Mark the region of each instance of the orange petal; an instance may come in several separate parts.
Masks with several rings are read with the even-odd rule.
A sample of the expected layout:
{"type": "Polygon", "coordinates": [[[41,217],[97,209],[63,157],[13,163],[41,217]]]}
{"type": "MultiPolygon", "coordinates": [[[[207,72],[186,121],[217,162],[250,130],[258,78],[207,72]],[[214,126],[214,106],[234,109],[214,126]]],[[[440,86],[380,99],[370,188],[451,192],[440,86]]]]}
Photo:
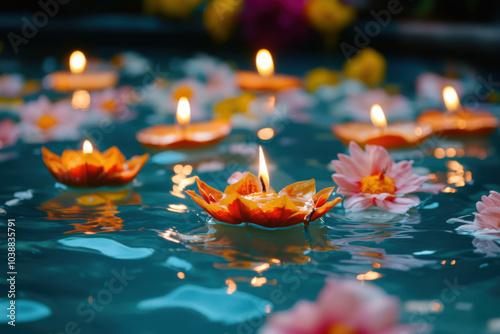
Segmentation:
{"type": "Polygon", "coordinates": [[[232,216],[226,207],[216,204],[208,204],[202,197],[198,195],[193,191],[187,190],[186,192],[197,204],[211,215],[215,219],[219,221],[231,224],[239,224],[243,222],[238,220],[232,216]]]}
{"type": "Polygon", "coordinates": [[[310,180],[297,182],[289,185],[282,189],[279,193],[279,195],[285,195],[303,197],[308,197],[306,198],[312,197],[315,193],[316,192],[315,187],[315,181],[316,180],[312,179],[310,180]]]}
{"type": "Polygon", "coordinates": [[[259,206],[257,202],[249,200],[237,194],[230,194],[225,197],[220,203],[221,205],[225,205],[233,217],[234,217],[242,222],[246,222],[258,224],[266,220],[266,216],[263,211],[259,206]]]}
{"type": "Polygon", "coordinates": [[[317,208],[312,215],[309,220],[309,222],[311,222],[321,217],[325,214],[331,209],[338,204],[341,200],[341,199],[342,198],[338,197],[333,200],[324,204],[323,206],[317,208]]]}
{"type": "Polygon", "coordinates": [[[331,187],[323,189],[315,195],[313,197],[313,201],[315,202],[315,206],[316,208],[321,206],[325,204],[329,198],[335,187],[331,187]]]}
{"type": "Polygon", "coordinates": [[[60,157],[44,147],[42,147],[42,152],[43,160],[50,173],[56,178],[56,180],[60,182],[63,181],[64,177],[68,171],[62,162],[60,157]]]}
{"type": "Polygon", "coordinates": [[[223,195],[224,194],[220,191],[216,189],[211,187],[204,182],[197,178],[196,180],[200,194],[204,198],[207,203],[213,203],[218,202],[222,199],[223,195]]]}
{"type": "Polygon", "coordinates": [[[121,172],[111,174],[109,179],[112,184],[109,185],[119,185],[127,183],[131,181],[139,172],[148,159],[150,154],[145,154],[140,156],[133,156],[130,160],[126,161],[125,165],[127,169],[121,172]]]}
{"type": "Polygon", "coordinates": [[[287,195],[283,195],[265,204],[262,208],[266,217],[266,221],[269,222],[264,226],[270,226],[271,223],[274,227],[284,226],[288,226],[287,221],[291,216],[299,211],[297,207],[290,199],[287,195]]]}
{"type": "Polygon", "coordinates": [[[244,196],[253,193],[261,191],[261,185],[257,177],[251,173],[247,173],[241,180],[236,183],[232,185],[227,186],[224,192],[226,194],[232,194],[236,193],[244,196]]]}
{"type": "Polygon", "coordinates": [[[102,154],[104,161],[105,172],[119,172],[123,170],[123,167],[126,161],[125,157],[119,149],[115,146],[113,146],[107,150],[102,154]]]}

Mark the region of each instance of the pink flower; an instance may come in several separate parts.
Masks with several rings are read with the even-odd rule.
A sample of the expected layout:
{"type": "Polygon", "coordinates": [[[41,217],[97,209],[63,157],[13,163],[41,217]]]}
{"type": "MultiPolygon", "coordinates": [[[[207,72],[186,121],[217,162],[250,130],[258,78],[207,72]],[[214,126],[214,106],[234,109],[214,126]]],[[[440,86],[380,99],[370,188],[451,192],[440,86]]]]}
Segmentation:
{"type": "Polygon", "coordinates": [[[418,98],[434,106],[442,105],[443,101],[442,92],[446,86],[450,86],[454,87],[460,97],[464,92],[464,86],[460,80],[450,79],[439,75],[434,73],[423,73],[417,78],[416,83],[416,89],[418,98]]]}
{"type": "Polygon", "coordinates": [[[337,173],[332,175],[333,180],[338,186],[337,193],[348,197],[344,202],[345,208],[352,211],[359,211],[368,209],[376,206],[380,209],[397,213],[404,213],[411,208],[420,204],[420,199],[416,196],[407,194],[418,192],[425,192],[438,193],[445,185],[438,184],[425,186],[424,183],[429,180],[428,176],[422,176],[412,173],[412,167],[413,161],[406,161],[394,162],[385,148],[375,145],[367,145],[364,152],[355,142],[350,142],[349,149],[351,157],[344,154],[338,154],[339,160],[331,161],[337,173]]]}
{"type": "Polygon", "coordinates": [[[398,325],[399,311],[399,303],[397,299],[388,295],[381,289],[371,284],[354,281],[340,281],[328,280],[315,302],[305,301],[299,301],[291,310],[277,313],[271,316],[259,333],[264,334],[316,334],[339,333],[388,334],[406,334],[415,332],[411,326],[398,325]]]}
{"type": "Polygon", "coordinates": [[[92,112],[102,116],[112,116],[121,121],[127,121],[135,118],[136,114],[127,107],[133,102],[133,88],[129,86],[123,86],[119,88],[110,88],[100,91],[95,91],[90,93],[91,100],[90,101],[90,109],[92,112]]]}
{"type": "Polygon", "coordinates": [[[489,196],[483,195],[480,201],[476,202],[477,213],[474,213],[474,219],[472,222],[459,219],[450,219],[449,222],[464,222],[465,224],[457,228],[457,230],[477,231],[481,234],[500,234],[500,193],[491,190],[489,196]]]}
{"type": "Polygon", "coordinates": [[[4,74],[0,76],[0,96],[10,97],[11,98],[20,96],[24,87],[24,80],[22,76],[18,74],[4,74]]]}
{"type": "Polygon", "coordinates": [[[371,107],[375,104],[379,104],[382,108],[387,118],[392,120],[411,119],[413,115],[413,111],[407,98],[401,95],[390,95],[384,90],[380,88],[375,89],[364,92],[359,92],[349,95],[341,106],[335,108],[335,114],[341,112],[344,116],[362,121],[370,122],[370,113],[371,107]]]}
{"type": "Polygon", "coordinates": [[[5,119],[1,121],[0,122],[0,149],[10,146],[14,145],[17,142],[19,134],[19,129],[16,123],[9,119],[5,119]]]}
{"type": "Polygon", "coordinates": [[[73,109],[69,100],[61,100],[52,104],[47,97],[43,95],[35,101],[30,102],[23,105],[20,112],[21,122],[20,126],[23,139],[28,142],[45,142],[55,140],[70,140],[77,139],[81,136],[78,130],[85,117],[85,112],[73,109]]]}

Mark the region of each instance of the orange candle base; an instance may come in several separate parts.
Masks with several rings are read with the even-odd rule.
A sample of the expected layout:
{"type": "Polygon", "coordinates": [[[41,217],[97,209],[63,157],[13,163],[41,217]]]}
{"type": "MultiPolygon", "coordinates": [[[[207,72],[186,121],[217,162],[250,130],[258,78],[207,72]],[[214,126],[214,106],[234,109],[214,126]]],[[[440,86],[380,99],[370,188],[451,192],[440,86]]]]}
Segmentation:
{"type": "Polygon", "coordinates": [[[432,127],[424,125],[418,125],[412,122],[398,122],[390,124],[384,129],[378,128],[369,123],[353,122],[337,124],[332,127],[332,132],[344,145],[348,145],[352,141],[363,147],[366,145],[379,145],[389,149],[397,149],[406,148],[419,145],[426,140],[432,135],[432,127]]]}
{"type": "Polygon", "coordinates": [[[116,86],[118,82],[118,73],[111,71],[74,73],[61,71],[59,72],[55,72],[48,75],[44,78],[43,84],[48,89],[64,92],[80,89],[91,90],[99,90],[116,86]]]}
{"type": "Polygon", "coordinates": [[[297,87],[301,87],[302,85],[300,78],[294,76],[286,75],[275,74],[268,76],[262,76],[256,72],[250,71],[236,71],[236,78],[238,86],[242,89],[248,90],[263,91],[278,91],[291,88],[297,87]]]}
{"type": "Polygon", "coordinates": [[[486,136],[498,129],[498,119],[492,113],[485,111],[477,111],[472,112],[465,110],[454,112],[446,112],[434,110],[429,110],[421,114],[417,120],[418,123],[424,125],[431,126],[435,134],[445,135],[454,137],[467,136],[486,136]]]}
{"type": "Polygon", "coordinates": [[[190,124],[183,130],[179,125],[157,125],[149,127],[140,131],[136,134],[136,138],[143,146],[154,149],[188,149],[201,147],[218,143],[228,136],[231,131],[230,123],[226,121],[215,120],[190,124]]]}

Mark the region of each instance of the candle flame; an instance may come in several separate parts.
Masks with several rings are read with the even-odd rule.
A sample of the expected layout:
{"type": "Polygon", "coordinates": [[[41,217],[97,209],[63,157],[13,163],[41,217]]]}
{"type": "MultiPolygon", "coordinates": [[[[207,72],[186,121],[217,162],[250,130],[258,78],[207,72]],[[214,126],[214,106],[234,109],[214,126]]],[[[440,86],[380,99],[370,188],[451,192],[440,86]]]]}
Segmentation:
{"type": "Polygon", "coordinates": [[[446,107],[450,112],[457,111],[460,105],[460,102],[457,94],[454,88],[450,86],[448,86],[443,89],[443,97],[446,107]]]}
{"type": "Polygon", "coordinates": [[[89,140],[85,140],[83,144],[83,153],[88,154],[92,153],[93,152],[93,148],[91,142],[89,140]]]}
{"type": "Polygon", "coordinates": [[[376,104],[372,106],[370,113],[371,120],[372,122],[376,127],[383,128],[387,127],[387,122],[383,111],[380,105],[376,104]]]}
{"type": "Polygon", "coordinates": [[[269,51],[265,49],[262,49],[258,51],[256,58],[256,64],[257,70],[260,75],[265,77],[270,76],[274,74],[274,65],[272,57],[269,51]]]}
{"type": "Polygon", "coordinates": [[[84,71],[86,64],[86,58],[82,51],[75,51],[71,54],[69,62],[70,66],[70,71],[73,73],[80,73],[84,71]]]}
{"type": "Polygon", "coordinates": [[[270,181],[266,163],[262,148],[259,144],[259,178],[261,182],[262,186],[264,192],[266,192],[269,186],[270,181]]]}
{"type": "Polygon", "coordinates": [[[176,119],[177,117],[177,122],[180,126],[185,125],[189,124],[190,120],[190,107],[189,100],[185,97],[181,97],[179,100],[177,108],[177,112],[176,119]]]}

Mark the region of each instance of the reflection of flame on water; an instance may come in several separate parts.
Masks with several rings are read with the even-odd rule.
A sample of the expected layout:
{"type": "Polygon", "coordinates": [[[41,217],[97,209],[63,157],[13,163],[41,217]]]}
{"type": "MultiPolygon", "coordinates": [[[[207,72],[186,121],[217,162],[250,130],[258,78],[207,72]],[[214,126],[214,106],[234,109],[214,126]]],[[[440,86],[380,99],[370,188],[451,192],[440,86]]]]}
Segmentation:
{"type": "Polygon", "coordinates": [[[180,242],[178,239],[172,238],[177,234],[171,229],[164,232],[165,233],[160,234],[160,236],[167,240],[177,243],[181,243],[180,242]]]}
{"type": "Polygon", "coordinates": [[[70,223],[74,226],[74,230],[65,232],[65,234],[72,233],[79,233],[92,234],[104,232],[120,231],[123,226],[123,219],[115,215],[119,213],[117,205],[139,205],[142,203],[140,195],[127,189],[117,191],[79,192],[65,192],[41,205],[37,209],[48,213],[46,219],[53,220],[86,220],[86,223],[70,223]]]}
{"type": "MultiPolygon", "coordinates": [[[[184,166],[179,164],[175,165],[173,169],[176,175],[172,177],[173,184],[173,189],[170,193],[175,196],[181,198],[185,198],[185,194],[183,192],[186,187],[194,183],[196,179],[196,176],[190,177],[186,177],[192,173],[193,169],[192,165],[186,165],[184,166]]],[[[186,212],[184,211],[173,211],[176,212],[186,212]]],[[[188,209],[187,208],[183,208],[182,210],[188,209]]],[[[176,210],[174,209],[169,211],[176,210]]],[[[180,210],[178,207],[177,210],[180,210]]]]}
{"type": "Polygon", "coordinates": [[[302,226],[281,230],[278,237],[271,237],[276,234],[271,231],[250,225],[245,228],[220,224],[210,224],[193,231],[188,235],[180,234],[175,235],[182,241],[186,243],[189,248],[196,251],[215,255],[223,257],[226,261],[213,263],[215,268],[222,269],[238,269],[251,270],[260,274],[269,269],[287,263],[306,263],[312,260],[304,253],[313,251],[318,252],[336,250],[340,248],[331,245],[326,235],[327,228],[319,224],[313,224],[309,226],[310,240],[306,235],[302,226]],[[248,238],[250,233],[252,237],[248,238]]]}
{"type": "Polygon", "coordinates": [[[359,280],[363,280],[361,281],[368,280],[375,280],[382,277],[383,276],[379,273],[373,271],[369,271],[364,274],[360,274],[355,277],[359,280]]]}
{"type": "Polygon", "coordinates": [[[267,283],[267,278],[263,277],[253,277],[251,280],[251,284],[256,287],[259,287],[267,283]]]}
{"type": "Polygon", "coordinates": [[[227,294],[231,294],[235,292],[237,288],[236,283],[231,279],[226,279],[226,285],[228,286],[227,290],[227,294]]]}
{"type": "Polygon", "coordinates": [[[473,182],[472,175],[471,171],[466,171],[463,165],[458,162],[459,161],[452,160],[445,162],[448,169],[446,173],[442,172],[438,172],[430,174],[429,175],[430,180],[434,182],[443,183],[450,185],[441,191],[447,193],[452,193],[457,192],[455,188],[464,186],[473,182]]]}
{"type": "Polygon", "coordinates": [[[471,157],[478,158],[482,160],[488,157],[492,152],[492,150],[488,142],[481,140],[474,141],[468,140],[470,141],[456,142],[451,141],[441,147],[435,148],[433,152],[434,157],[438,159],[453,158],[471,157]]]}

